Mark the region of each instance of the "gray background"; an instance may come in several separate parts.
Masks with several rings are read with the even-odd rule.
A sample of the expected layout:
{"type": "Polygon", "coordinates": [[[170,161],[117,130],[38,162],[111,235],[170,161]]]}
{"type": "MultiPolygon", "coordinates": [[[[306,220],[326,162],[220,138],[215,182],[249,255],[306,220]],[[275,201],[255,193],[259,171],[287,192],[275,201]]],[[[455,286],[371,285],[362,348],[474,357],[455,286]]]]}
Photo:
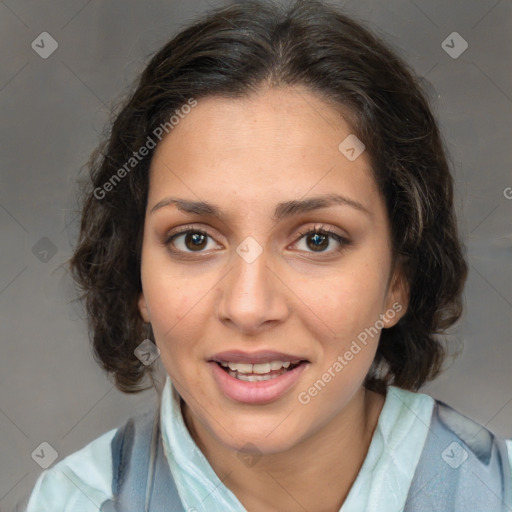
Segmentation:
{"type": "MultiPolygon", "coordinates": [[[[0,360],[0,510],[10,510],[29,493],[41,469],[30,456],[43,440],[51,444],[62,458],[118,424],[132,412],[152,405],[154,391],[130,396],[119,393],[93,360],[89,347],[83,312],[77,304],[68,303],[73,296],[70,281],[63,273],[62,264],[71,254],[78,227],[72,211],[75,206],[75,180],[107,122],[110,105],[121,96],[149,56],[193,17],[212,6],[218,7],[229,2],[173,1],[37,1],[7,0],[0,3],[0,32],[2,63],[0,74],[1,136],[0,213],[1,239],[0,272],[1,353],[0,360]],[[58,42],[58,50],[43,60],[30,45],[45,30],[58,42]]],[[[505,197],[504,190],[512,185],[510,144],[512,99],[511,77],[512,1],[365,1],[337,2],[384,37],[427,80],[454,165],[460,228],[469,252],[470,274],[465,294],[466,310],[451,338],[464,344],[464,352],[445,374],[423,389],[503,436],[512,437],[512,387],[510,373],[512,358],[511,285],[512,267],[511,200],[505,197]],[[468,42],[468,49],[455,60],[440,45],[455,30],[468,42]]]]}

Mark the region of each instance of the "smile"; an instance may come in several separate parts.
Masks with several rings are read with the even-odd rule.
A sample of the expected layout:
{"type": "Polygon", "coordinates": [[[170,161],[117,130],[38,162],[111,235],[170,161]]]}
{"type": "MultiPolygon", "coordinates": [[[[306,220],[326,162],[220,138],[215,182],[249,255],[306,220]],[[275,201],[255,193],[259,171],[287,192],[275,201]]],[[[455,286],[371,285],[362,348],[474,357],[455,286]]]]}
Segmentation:
{"type": "Polygon", "coordinates": [[[255,364],[247,363],[223,362],[219,363],[230,376],[242,381],[253,382],[264,381],[274,379],[293,369],[300,364],[300,360],[293,363],[289,361],[281,361],[277,360],[264,363],[255,364]]]}
{"type": "Polygon", "coordinates": [[[275,401],[282,397],[294,387],[302,374],[310,364],[303,359],[293,362],[276,360],[271,362],[254,364],[210,361],[208,364],[218,388],[224,396],[234,401],[249,404],[263,404],[275,401]]]}

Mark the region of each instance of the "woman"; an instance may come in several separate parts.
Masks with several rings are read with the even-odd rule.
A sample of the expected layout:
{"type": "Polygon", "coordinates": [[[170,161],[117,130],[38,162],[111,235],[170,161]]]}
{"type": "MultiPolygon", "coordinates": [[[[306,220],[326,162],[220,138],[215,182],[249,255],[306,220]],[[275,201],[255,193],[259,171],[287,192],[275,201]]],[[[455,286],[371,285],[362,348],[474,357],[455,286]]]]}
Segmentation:
{"type": "Polygon", "coordinates": [[[44,472],[36,483],[27,511],[47,510],[330,511],[508,510],[512,505],[509,455],[504,441],[447,406],[417,391],[440,373],[447,352],[437,336],[459,319],[467,270],[453,209],[453,182],[439,130],[417,77],[404,62],[367,30],[329,5],[314,1],[298,2],[286,8],[260,2],[245,2],[211,12],[180,32],[153,57],[117,116],[108,139],[90,160],[91,175],[84,192],[80,240],[69,265],[83,292],[97,358],[123,392],[138,392],[159,355],[168,375],[156,414],[135,417],[44,472]]]}

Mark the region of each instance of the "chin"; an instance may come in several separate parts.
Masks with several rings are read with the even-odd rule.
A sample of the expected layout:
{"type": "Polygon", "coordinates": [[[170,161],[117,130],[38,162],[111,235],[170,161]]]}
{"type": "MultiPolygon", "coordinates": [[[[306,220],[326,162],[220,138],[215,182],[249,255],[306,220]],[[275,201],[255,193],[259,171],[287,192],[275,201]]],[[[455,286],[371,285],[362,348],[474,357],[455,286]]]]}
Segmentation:
{"type": "MultiPolygon", "coordinates": [[[[225,429],[216,425],[214,434],[218,442],[231,450],[239,452],[255,452],[264,455],[277,453],[285,451],[291,448],[300,441],[299,438],[300,433],[297,425],[284,425],[281,417],[278,419],[272,419],[267,421],[261,420],[252,420],[240,418],[239,426],[237,421],[229,422],[229,428],[225,429]]],[[[221,425],[225,426],[225,422],[221,425]]]]}

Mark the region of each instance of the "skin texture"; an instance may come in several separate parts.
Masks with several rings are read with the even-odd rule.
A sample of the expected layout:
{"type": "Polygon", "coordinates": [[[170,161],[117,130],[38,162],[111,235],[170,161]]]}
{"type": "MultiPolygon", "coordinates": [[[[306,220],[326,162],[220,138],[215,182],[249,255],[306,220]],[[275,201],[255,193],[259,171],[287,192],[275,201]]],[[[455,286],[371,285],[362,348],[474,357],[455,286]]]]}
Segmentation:
{"type": "Polygon", "coordinates": [[[144,230],[141,267],[143,291],[138,304],[143,319],[151,323],[164,366],[185,403],[182,410],[190,433],[220,478],[249,511],[298,510],[339,511],[364,460],[385,398],[361,386],[375,355],[379,335],[371,339],[306,406],[297,400],[298,393],[306,390],[344,353],[363,330],[375,324],[397,301],[402,307],[391,319],[384,315],[384,327],[392,327],[407,310],[407,290],[400,273],[391,276],[390,226],[384,202],[371,175],[366,153],[350,162],[337,147],[353,131],[337,110],[306,88],[288,87],[280,89],[264,89],[247,99],[203,98],[156,148],[150,167],[150,186],[144,230]],[[235,402],[224,395],[212,377],[207,361],[216,352],[233,349],[250,351],[273,350],[299,355],[310,362],[295,387],[271,403],[252,405],[235,402]],[[341,194],[363,204],[369,215],[347,205],[336,205],[296,215],[277,222],[271,218],[276,203],[333,193],[341,194]],[[225,214],[220,218],[184,213],[171,204],[150,213],[153,206],[168,196],[216,203],[225,214]],[[199,250],[183,235],[174,240],[175,255],[164,242],[180,226],[189,225],[210,235],[199,250]],[[352,242],[346,246],[329,237],[317,252],[310,236],[300,235],[322,225],[352,242]],[[263,252],[249,265],[235,250],[248,235],[257,241],[263,252]],[[241,459],[239,451],[261,457],[252,465],[241,459]]]}

